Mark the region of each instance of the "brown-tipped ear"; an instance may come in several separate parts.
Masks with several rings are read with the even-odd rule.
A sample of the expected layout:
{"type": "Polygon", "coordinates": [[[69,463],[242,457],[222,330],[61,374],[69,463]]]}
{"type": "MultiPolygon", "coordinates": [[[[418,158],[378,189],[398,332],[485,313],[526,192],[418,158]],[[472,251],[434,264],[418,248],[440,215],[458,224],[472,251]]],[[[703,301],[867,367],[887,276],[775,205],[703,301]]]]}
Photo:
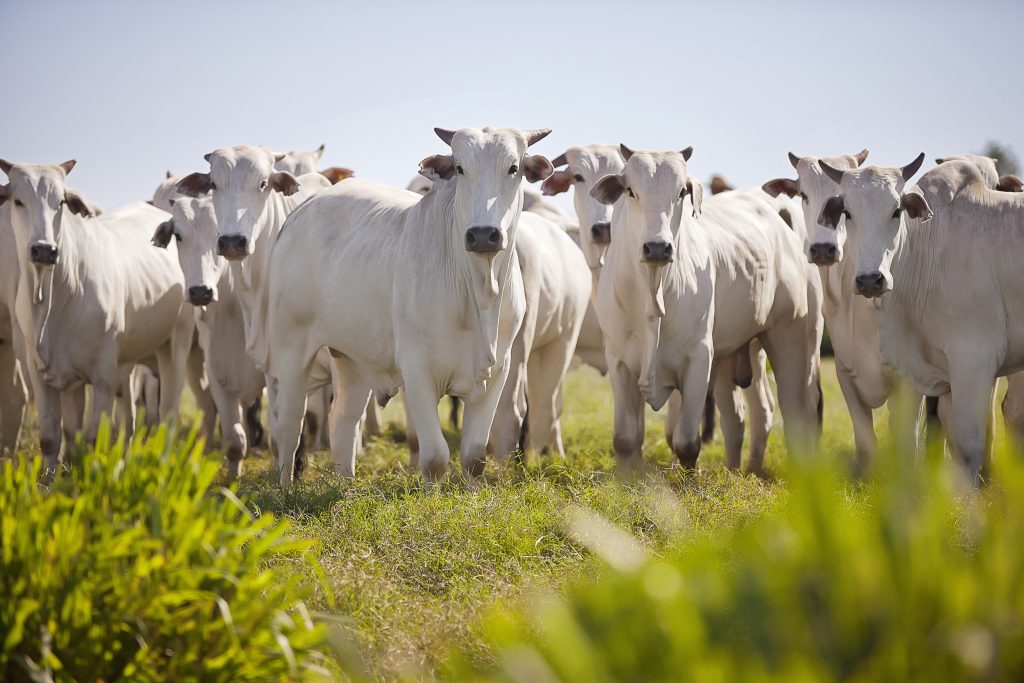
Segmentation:
{"type": "Polygon", "coordinates": [[[602,204],[613,205],[621,196],[625,190],[625,186],[621,177],[617,175],[605,175],[590,189],[590,195],[602,204]]]}
{"type": "Polygon", "coordinates": [[[213,187],[213,182],[209,173],[194,172],[184,177],[177,182],[176,186],[176,190],[180,193],[193,197],[200,197],[212,191],[213,187]]]}
{"type": "Polygon", "coordinates": [[[75,191],[71,190],[65,189],[64,198],[66,208],[73,213],[85,217],[93,217],[94,214],[83,197],[75,191]]]}
{"type": "Polygon", "coordinates": [[[434,129],[435,134],[447,145],[451,146],[453,138],[456,132],[456,131],[449,130],[436,127],[434,129]]]}
{"type": "Polygon", "coordinates": [[[8,161],[4,159],[0,159],[0,168],[5,174],[9,175],[11,170],[13,166],[13,163],[8,161]]]}
{"type": "Polygon", "coordinates": [[[314,153],[317,159],[323,158],[322,157],[322,156],[325,150],[325,144],[321,144],[315,151],[314,149],[314,153]]]}
{"type": "Polygon", "coordinates": [[[689,146],[684,149],[680,151],[680,152],[684,159],[684,161],[688,161],[691,157],[693,152],[693,146],[689,146]]]}
{"type": "Polygon", "coordinates": [[[923,163],[926,155],[922,152],[909,164],[901,168],[901,173],[904,181],[907,181],[917,173],[923,163]]]}
{"type": "Polygon", "coordinates": [[[9,196],[9,191],[7,185],[0,185],[0,207],[8,200],[9,196]]]}
{"type": "Polygon", "coordinates": [[[1007,192],[1020,192],[1024,191],[1024,183],[1018,176],[1008,174],[1001,177],[1000,178],[996,188],[997,190],[1007,192]]]}
{"type": "Polygon", "coordinates": [[[917,187],[907,191],[901,196],[900,205],[901,209],[906,212],[909,217],[924,222],[931,220],[933,213],[925,198],[917,187]]]}
{"type": "Polygon", "coordinates": [[[542,194],[546,196],[551,196],[567,192],[572,183],[573,178],[570,170],[563,170],[555,172],[544,181],[541,187],[542,194]]]}
{"type": "Polygon", "coordinates": [[[551,129],[537,129],[533,130],[522,131],[527,141],[527,147],[529,147],[543,139],[551,133],[551,129]]]}
{"type": "Polygon", "coordinates": [[[841,184],[844,173],[844,171],[833,167],[823,160],[819,160],[819,164],[826,175],[829,178],[838,185],[841,184]]]}
{"type": "Polygon", "coordinates": [[[562,153],[553,159],[551,163],[552,163],[553,167],[558,168],[564,166],[568,164],[567,157],[567,153],[562,153]]]}
{"type": "Polygon", "coordinates": [[[64,175],[68,175],[75,166],[77,162],[73,159],[72,159],[57,165],[64,171],[64,175]]]}
{"type": "Polygon", "coordinates": [[[687,194],[690,196],[692,204],[692,214],[694,218],[699,218],[702,210],[703,186],[699,181],[689,178],[687,181],[687,194]]]}
{"type": "Polygon", "coordinates": [[[300,188],[299,184],[296,179],[292,174],[285,172],[275,172],[270,175],[269,180],[269,185],[273,191],[279,192],[286,196],[294,195],[300,188]]]}
{"type": "Polygon", "coordinates": [[[332,166],[319,172],[330,181],[332,185],[355,175],[353,170],[343,167],[332,166]]]}
{"type": "Polygon", "coordinates": [[[789,159],[794,169],[798,169],[798,165],[801,160],[802,159],[790,151],[788,154],[789,159]]]}
{"type": "Polygon", "coordinates": [[[869,150],[867,148],[863,148],[860,152],[853,156],[857,167],[861,166],[866,160],[869,154],[869,150]]]}
{"type": "Polygon", "coordinates": [[[842,195],[837,195],[830,198],[823,207],[818,219],[818,223],[822,225],[833,229],[837,229],[839,222],[845,211],[845,202],[842,195]]]}
{"type": "Polygon", "coordinates": [[[543,155],[527,155],[524,159],[523,164],[525,177],[528,182],[533,183],[543,180],[551,176],[554,171],[552,163],[543,155]]]}
{"type": "Polygon", "coordinates": [[[620,143],[620,153],[622,154],[624,161],[628,161],[634,153],[632,150],[625,145],[620,143]]]}
{"type": "Polygon", "coordinates": [[[451,179],[454,175],[456,170],[456,165],[454,159],[451,155],[433,155],[426,158],[420,162],[419,171],[420,175],[432,181],[451,179]]]}
{"type": "Polygon", "coordinates": [[[762,185],[762,190],[774,198],[781,194],[785,194],[791,198],[799,193],[799,181],[783,178],[779,178],[767,182],[762,185]]]}
{"type": "Polygon", "coordinates": [[[158,225],[152,239],[152,244],[160,248],[167,248],[174,234],[173,218],[158,225]]]}

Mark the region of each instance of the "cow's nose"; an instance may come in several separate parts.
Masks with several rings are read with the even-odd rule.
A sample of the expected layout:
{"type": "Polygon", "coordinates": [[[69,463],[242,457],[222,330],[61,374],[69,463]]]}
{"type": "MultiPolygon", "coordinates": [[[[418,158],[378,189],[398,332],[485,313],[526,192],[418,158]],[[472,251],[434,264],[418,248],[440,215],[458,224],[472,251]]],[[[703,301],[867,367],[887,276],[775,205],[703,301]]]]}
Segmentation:
{"type": "Polygon", "coordinates": [[[592,241],[596,244],[610,244],[611,226],[609,222],[596,222],[591,227],[592,241]]]}
{"type": "Polygon", "coordinates": [[[213,292],[212,288],[202,285],[190,287],[188,291],[189,299],[190,303],[196,306],[205,306],[211,303],[213,299],[213,292]]]}
{"type": "Polygon", "coordinates": [[[643,249],[643,260],[652,263],[666,263],[673,260],[673,247],[669,242],[659,241],[644,242],[643,249]]]}
{"type": "Polygon", "coordinates": [[[217,238],[217,250],[219,254],[230,260],[236,260],[245,258],[248,254],[248,239],[245,235],[223,235],[217,238]]]}
{"type": "Polygon", "coordinates": [[[495,253],[501,249],[502,245],[502,236],[501,232],[498,228],[490,226],[476,226],[468,229],[465,236],[465,247],[467,251],[478,253],[495,253]]]}
{"type": "Polygon", "coordinates": [[[880,296],[885,292],[886,286],[886,277],[879,271],[875,271],[871,273],[856,275],[855,282],[857,293],[868,298],[874,298],[880,296]]]}
{"type": "Polygon", "coordinates": [[[823,266],[828,265],[832,265],[837,262],[838,254],[837,246],[833,244],[823,243],[815,243],[810,246],[809,251],[809,261],[814,264],[823,266]]]}
{"type": "Polygon", "coordinates": [[[44,265],[54,265],[57,259],[58,251],[56,246],[44,243],[37,243],[30,246],[30,258],[33,263],[44,265]]]}

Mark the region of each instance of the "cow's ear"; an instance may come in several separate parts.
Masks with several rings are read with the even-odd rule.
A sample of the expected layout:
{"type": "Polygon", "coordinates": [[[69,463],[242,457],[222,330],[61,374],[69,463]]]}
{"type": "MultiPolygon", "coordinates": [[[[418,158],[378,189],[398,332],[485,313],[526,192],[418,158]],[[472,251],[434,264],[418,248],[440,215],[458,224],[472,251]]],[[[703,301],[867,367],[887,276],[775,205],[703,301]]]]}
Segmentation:
{"type": "Polygon", "coordinates": [[[528,182],[533,183],[546,179],[552,175],[554,168],[550,160],[542,155],[526,155],[523,161],[524,175],[528,182]]]}
{"type": "Polygon", "coordinates": [[[781,194],[785,194],[791,198],[799,193],[799,186],[798,181],[784,178],[779,178],[769,181],[762,185],[762,190],[774,198],[781,194]]]}
{"type": "Polygon", "coordinates": [[[692,205],[692,214],[694,218],[699,218],[702,210],[703,186],[699,181],[689,178],[686,185],[686,193],[690,196],[692,205]]]}
{"type": "Polygon", "coordinates": [[[276,172],[271,174],[269,181],[269,185],[272,190],[281,193],[286,196],[294,195],[300,189],[299,184],[293,175],[287,172],[276,172]]]}
{"type": "Polygon", "coordinates": [[[62,163],[58,165],[64,172],[65,176],[69,174],[76,164],[76,160],[72,159],[62,163]]]}
{"type": "Polygon", "coordinates": [[[613,205],[621,196],[625,189],[625,185],[622,178],[617,175],[605,175],[590,189],[590,195],[602,204],[613,205]]]}
{"type": "Polygon", "coordinates": [[[927,222],[933,217],[933,213],[925,198],[919,189],[915,187],[901,195],[900,208],[907,213],[910,218],[917,219],[923,222],[927,222]]]}
{"type": "Polygon", "coordinates": [[[1001,177],[1000,178],[996,188],[998,190],[1006,192],[1020,192],[1024,191],[1024,182],[1019,178],[1017,176],[1008,174],[1001,177]]]}
{"type": "Polygon", "coordinates": [[[570,171],[566,170],[556,171],[544,181],[541,187],[543,196],[551,196],[567,192],[572,183],[573,177],[570,171]]]}
{"type": "Polygon", "coordinates": [[[314,152],[315,157],[319,160],[322,156],[324,152],[325,148],[325,144],[321,144],[314,152]]]}
{"type": "Polygon", "coordinates": [[[281,162],[287,155],[287,153],[274,153],[274,160],[275,164],[281,162]]]}
{"type": "Polygon", "coordinates": [[[178,181],[175,187],[178,192],[192,197],[200,197],[210,192],[215,188],[210,174],[198,172],[194,172],[184,177],[178,181]]]}
{"type": "Polygon", "coordinates": [[[456,171],[456,166],[453,156],[449,155],[432,155],[420,161],[419,170],[419,174],[431,181],[446,180],[451,179],[454,175],[456,171]]]}
{"type": "Polygon", "coordinates": [[[158,247],[166,249],[168,246],[174,234],[174,230],[173,219],[160,223],[158,226],[152,238],[152,244],[158,247]]]}
{"type": "Polygon", "coordinates": [[[355,175],[353,170],[343,167],[332,166],[319,172],[330,181],[332,185],[355,175]]]}
{"type": "Polygon", "coordinates": [[[65,189],[64,196],[65,205],[69,211],[80,216],[87,217],[93,217],[94,215],[92,211],[83,197],[72,190],[65,189]]]}
{"type": "Polygon", "coordinates": [[[9,190],[7,185],[0,185],[0,207],[8,200],[9,196],[9,190]]]}
{"type": "Polygon", "coordinates": [[[823,207],[818,219],[818,223],[827,227],[837,229],[839,222],[845,211],[845,202],[842,195],[836,195],[827,200],[823,207]]]}

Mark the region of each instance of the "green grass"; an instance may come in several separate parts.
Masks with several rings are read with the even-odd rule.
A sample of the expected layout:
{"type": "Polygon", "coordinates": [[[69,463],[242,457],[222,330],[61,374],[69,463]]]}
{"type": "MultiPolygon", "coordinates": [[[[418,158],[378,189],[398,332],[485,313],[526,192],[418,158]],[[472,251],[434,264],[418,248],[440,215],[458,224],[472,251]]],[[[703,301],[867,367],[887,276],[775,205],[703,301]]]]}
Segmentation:
{"type": "MultiPolygon", "coordinates": [[[[592,581],[608,570],[602,549],[571,530],[582,508],[630,534],[645,555],[657,558],[678,552],[681,527],[689,538],[708,538],[759,521],[787,495],[787,458],[782,439],[781,417],[777,413],[766,460],[770,476],[765,479],[728,472],[723,468],[721,438],[703,449],[696,474],[677,468],[663,438],[663,416],[649,411],[646,429],[646,458],[652,470],[642,479],[623,483],[614,474],[611,453],[612,397],[608,382],[587,367],[572,371],[567,380],[563,433],[567,452],[566,460],[544,456],[523,465],[498,466],[490,462],[480,483],[472,488],[456,477],[426,492],[418,474],[408,469],[401,408],[395,401],[385,412],[388,434],[373,441],[359,460],[356,480],[348,481],[335,477],[328,452],[316,453],[302,482],[283,491],[271,479],[269,455],[260,452],[248,459],[239,494],[254,507],[291,519],[293,534],[319,541],[319,557],[335,602],[330,606],[323,588],[309,575],[310,609],[338,615],[332,636],[339,656],[354,677],[395,678],[442,676],[445,661],[456,649],[472,667],[488,667],[496,654],[484,618],[499,606],[519,607],[545,595],[592,581]]],[[[823,452],[843,462],[853,457],[852,430],[830,361],[822,371],[826,405],[823,452]]],[[[854,506],[862,494],[858,485],[846,485],[844,491],[854,506]]],[[[457,434],[447,434],[453,446],[453,470],[457,470],[457,434]]],[[[876,415],[877,431],[884,436],[887,419],[876,415]]],[[[309,573],[297,560],[294,571],[309,573]]]]}

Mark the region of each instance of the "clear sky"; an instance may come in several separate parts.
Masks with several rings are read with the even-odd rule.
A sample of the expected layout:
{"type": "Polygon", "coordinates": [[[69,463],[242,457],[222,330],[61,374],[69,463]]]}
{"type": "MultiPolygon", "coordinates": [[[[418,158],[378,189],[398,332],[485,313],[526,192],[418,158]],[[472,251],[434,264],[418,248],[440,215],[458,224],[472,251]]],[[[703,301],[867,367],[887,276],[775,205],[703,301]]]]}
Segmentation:
{"type": "Polygon", "coordinates": [[[207,168],[201,156],[217,147],[250,142],[283,151],[327,144],[324,164],[350,166],[360,176],[404,186],[423,157],[444,150],[431,128],[500,125],[553,128],[554,133],[536,147],[551,158],[573,143],[624,142],[635,149],[695,149],[690,170],[701,179],[719,171],[741,186],[792,173],[785,153],[827,155],[871,148],[871,161],[884,165],[906,164],[921,150],[932,156],[979,150],[989,140],[999,140],[1024,157],[1024,4],[1023,0],[791,2],[524,1],[488,2],[301,2],[294,0],[231,2],[113,2],[0,0],[0,44],[4,45],[0,156],[12,161],[51,162],[78,159],[71,183],[106,208],[149,197],[167,169],[180,173],[207,168]]]}

